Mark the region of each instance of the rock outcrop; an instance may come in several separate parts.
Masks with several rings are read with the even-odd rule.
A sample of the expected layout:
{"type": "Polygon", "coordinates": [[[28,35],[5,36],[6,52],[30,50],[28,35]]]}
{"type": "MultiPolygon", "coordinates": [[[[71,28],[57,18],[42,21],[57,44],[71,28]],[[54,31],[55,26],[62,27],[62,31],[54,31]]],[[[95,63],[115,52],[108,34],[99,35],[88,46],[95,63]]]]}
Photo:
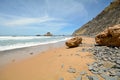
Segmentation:
{"type": "Polygon", "coordinates": [[[111,46],[120,46],[120,24],[119,24],[117,25],[116,25],[112,27],[110,27],[97,35],[95,38],[96,43],[100,45],[111,46]]]}
{"type": "Polygon", "coordinates": [[[51,36],[53,35],[49,32],[48,32],[43,36],[51,36]]]}
{"type": "Polygon", "coordinates": [[[75,47],[80,46],[78,45],[82,43],[82,38],[78,36],[76,37],[75,37],[67,41],[66,40],[66,44],[65,42],[66,46],[70,47],[68,48],[75,47]]]}
{"type": "Polygon", "coordinates": [[[90,21],[84,25],[80,28],[76,30],[73,34],[74,35],[82,35],[80,34],[94,36],[104,30],[104,29],[117,24],[120,24],[120,0],[114,0],[114,1],[110,3],[110,5],[103,10],[103,11],[90,21]]]}

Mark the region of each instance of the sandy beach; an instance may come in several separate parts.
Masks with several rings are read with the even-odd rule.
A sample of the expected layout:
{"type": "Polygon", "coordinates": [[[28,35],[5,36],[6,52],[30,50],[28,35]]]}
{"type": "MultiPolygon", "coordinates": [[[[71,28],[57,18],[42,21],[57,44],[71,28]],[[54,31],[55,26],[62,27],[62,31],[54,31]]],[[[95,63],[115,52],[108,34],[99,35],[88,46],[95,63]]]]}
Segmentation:
{"type": "MultiPolygon", "coordinates": [[[[60,47],[53,48],[40,52],[33,56],[22,60],[17,61],[15,60],[11,60],[11,63],[7,64],[3,67],[0,70],[0,80],[63,80],[64,77],[64,80],[73,80],[80,75],[80,72],[85,72],[90,75],[94,75],[88,70],[88,68],[87,64],[93,63],[95,61],[94,56],[90,53],[86,51],[83,51],[84,48],[89,48],[93,46],[95,42],[94,39],[94,38],[87,37],[83,37],[83,41],[81,45],[78,47],[72,48],[68,48],[63,44],[65,43],[61,43],[62,46],[60,47]],[[75,69],[75,72],[71,72],[68,70],[72,68],[73,69],[75,69]]],[[[82,76],[82,80],[87,80],[86,77],[82,76]]],[[[31,55],[30,53],[29,55],[31,55]]],[[[101,78],[100,80],[102,80],[101,78]]]]}

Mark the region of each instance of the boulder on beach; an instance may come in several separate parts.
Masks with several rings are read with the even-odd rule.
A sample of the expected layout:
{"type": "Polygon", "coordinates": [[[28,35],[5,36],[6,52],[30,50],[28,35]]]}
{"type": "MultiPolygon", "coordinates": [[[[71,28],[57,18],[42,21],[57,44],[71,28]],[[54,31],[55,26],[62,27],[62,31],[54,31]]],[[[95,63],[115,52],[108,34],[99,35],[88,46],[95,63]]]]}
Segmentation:
{"type": "Polygon", "coordinates": [[[53,35],[49,32],[48,31],[45,35],[44,33],[44,36],[51,36],[53,35]]]}
{"type": "Polygon", "coordinates": [[[66,44],[65,42],[66,46],[70,47],[68,48],[75,47],[80,46],[78,45],[82,43],[82,38],[78,36],[76,37],[75,37],[67,41],[66,40],[66,44]]]}
{"type": "Polygon", "coordinates": [[[119,48],[120,44],[120,24],[116,25],[112,26],[114,27],[110,27],[105,30],[97,35],[95,38],[95,40],[98,45],[109,46],[118,46],[119,48]]]}

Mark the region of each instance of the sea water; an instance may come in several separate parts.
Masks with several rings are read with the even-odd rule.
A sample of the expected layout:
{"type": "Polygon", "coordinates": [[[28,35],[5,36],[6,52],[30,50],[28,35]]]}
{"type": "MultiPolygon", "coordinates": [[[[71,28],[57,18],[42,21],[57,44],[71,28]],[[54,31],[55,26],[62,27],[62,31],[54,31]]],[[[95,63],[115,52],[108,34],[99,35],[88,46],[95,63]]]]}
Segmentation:
{"type": "Polygon", "coordinates": [[[10,50],[13,49],[27,47],[39,45],[49,44],[50,43],[54,43],[62,41],[64,41],[71,38],[70,36],[0,36],[0,51],[10,50]]]}

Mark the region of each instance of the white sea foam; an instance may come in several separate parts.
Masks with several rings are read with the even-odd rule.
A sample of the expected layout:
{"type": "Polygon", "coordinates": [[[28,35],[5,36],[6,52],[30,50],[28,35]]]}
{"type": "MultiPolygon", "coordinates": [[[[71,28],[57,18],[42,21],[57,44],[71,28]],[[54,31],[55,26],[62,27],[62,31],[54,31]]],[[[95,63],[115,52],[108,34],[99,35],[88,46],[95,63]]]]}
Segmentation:
{"type": "MultiPolygon", "coordinates": [[[[58,42],[67,40],[71,38],[72,37],[66,37],[68,38],[58,39],[60,40],[55,40],[43,42],[42,43],[40,42],[35,42],[23,43],[19,43],[12,45],[0,46],[0,51],[2,51],[14,49],[21,48],[34,46],[47,44],[52,43],[57,43],[58,42]]],[[[23,38],[25,39],[24,36],[23,38]]],[[[48,37],[43,37],[46,38],[48,37]]],[[[28,39],[27,37],[26,39],[28,39]]],[[[30,37],[29,39],[31,39],[30,37]]],[[[19,36],[19,38],[20,38],[20,37],[19,36]]],[[[41,38],[42,38],[42,37],[41,36],[41,38]]],[[[11,37],[11,39],[12,39],[12,38],[11,37]]],[[[17,39],[18,39],[18,38],[17,37],[17,39]]]]}
{"type": "Polygon", "coordinates": [[[18,37],[12,36],[2,36],[1,35],[0,40],[23,40],[30,39],[34,39],[47,38],[51,38],[51,36],[27,36],[29,37],[23,36],[18,36],[20,37],[16,36],[18,37]]]}

